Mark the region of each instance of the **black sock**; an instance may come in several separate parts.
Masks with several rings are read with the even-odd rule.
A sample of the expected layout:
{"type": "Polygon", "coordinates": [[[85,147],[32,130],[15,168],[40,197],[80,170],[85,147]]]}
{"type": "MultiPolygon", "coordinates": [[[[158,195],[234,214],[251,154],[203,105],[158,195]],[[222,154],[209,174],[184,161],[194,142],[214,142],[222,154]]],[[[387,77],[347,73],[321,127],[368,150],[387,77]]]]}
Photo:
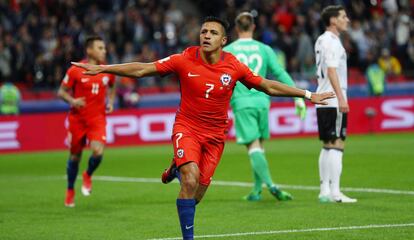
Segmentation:
{"type": "Polygon", "coordinates": [[[74,187],[74,186],[78,172],[79,166],[79,161],[74,161],[69,159],[67,162],[67,173],[68,189],[73,189],[74,187]]]}
{"type": "Polygon", "coordinates": [[[102,155],[97,156],[93,156],[93,154],[89,159],[88,167],[87,172],[88,175],[91,176],[92,176],[93,173],[100,164],[102,159],[102,155]]]}

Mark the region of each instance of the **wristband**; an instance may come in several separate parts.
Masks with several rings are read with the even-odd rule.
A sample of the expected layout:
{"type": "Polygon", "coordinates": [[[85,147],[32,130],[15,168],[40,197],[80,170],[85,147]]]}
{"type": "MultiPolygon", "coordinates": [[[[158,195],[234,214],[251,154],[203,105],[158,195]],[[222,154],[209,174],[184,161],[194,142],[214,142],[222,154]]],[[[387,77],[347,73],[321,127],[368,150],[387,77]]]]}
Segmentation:
{"type": "Polygon", "coordinates": [[[306,90],[305,91],[305,96],[304,97],[309,100],[311,100],[312,94],[310,91],[306,90]]]}

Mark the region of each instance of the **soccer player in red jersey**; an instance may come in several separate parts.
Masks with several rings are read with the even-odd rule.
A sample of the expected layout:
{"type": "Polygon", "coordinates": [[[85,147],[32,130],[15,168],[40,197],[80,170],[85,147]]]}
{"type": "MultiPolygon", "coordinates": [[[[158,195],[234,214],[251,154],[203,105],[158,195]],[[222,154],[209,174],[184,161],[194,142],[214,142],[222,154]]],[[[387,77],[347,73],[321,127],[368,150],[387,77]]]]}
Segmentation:
{"type": "MultiPolygon", "coordinates": [[[[82,151],[88,140],[92,153],[89,159],[88,169],[83,174],[82,193],[86,196],[90,196],[92,185],[91,176],[101,162],[106,138],[106,121],[105,114],[112,112],[115,94],[114,84],[115,80],[115,76],[107,73],[103,73],[92,76],[83,74],[84,69],[76,66],[71,66],[67,71],[65,76],[58,91],[58,96],[70,104],[71,108],[68,116],[69,127],[68,128],[68,141],[70,145],[70,156],[67,165],[67,179],[68,183],[65,202],[65,206],[70,207],[74,207],[74,185],[78,172],[78,168],[81,157],[82,151]],[[106,99],[108,93],[109,99],[108,104],[106,104],[106,99]]],[[[95,65],[104,63],[106,56],[106,50],[104,41],[98,36],[93,36],[86,39],[85,44],[87,58],[82,62],[95,65]]]]}
{"type": "Polygon", "coordinates": [[[224,21],[215,17],[207,17],[202,25],[200,33],[200,46],[187,48],[183,53],[173,55],[152,63],[132,63],[98,66],[81,63],[72,63],[75,65],[86,69],[85,74],[98,74],[103,72],[138,78],[149,75],[159,74],[164,75],[173,73],[179,76],[181,89],[181,103],[176,115],[172,136],[172,141],[174,149],[174,157],[172,165],[164,172],[162,179],[164,183],[168,183],[179,174],[181,186],[176,203],[182,232],[183,239],[193,239],[195,206],[203,197],[210,183],[223,151],[225,138],[228,127],[227,114],[230,100],[236,81],[240,81],[251,89],[253,87],[270,95],[277,96],[306,97],[314,103],[323,104],[325,99],[333,97],[333,93],[322,93],[318,94],[288,86],[278,82],[265,79],[250,71],[248,67],[236,59],[232,54],[222,51],[222,47],[227,43],[226,31],[228,24],[224,21]]]}

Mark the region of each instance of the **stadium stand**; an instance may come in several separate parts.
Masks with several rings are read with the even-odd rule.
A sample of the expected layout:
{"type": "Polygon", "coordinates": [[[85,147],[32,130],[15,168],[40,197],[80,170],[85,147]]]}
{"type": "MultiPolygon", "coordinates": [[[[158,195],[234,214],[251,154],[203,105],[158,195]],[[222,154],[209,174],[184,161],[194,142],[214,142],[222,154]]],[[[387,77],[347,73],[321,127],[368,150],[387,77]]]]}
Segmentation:
{"type": "MultiPolygon", "coordinates": [[[[206,15],[218,15],[232,21],[237,13],[243,10],[251,10],[256,17],[257,31],[256,38],[272,46],[284,55],[287,69],[297,79],[308,81],[311,85],[315,83],[312,76],[313,54],[313,43],[323,28],[320,21],[320,11],[324,5],[338,3],[345,5],[352,20],[350,31],[342,38],[349,57],[349,82],[356,90],[366,85],[365,70],[370,63],[377,62],[381,55],[381,50],[385,49],[401,63],[402,73],[388,76],[386,95],[389,89],[401,89],[390,84],[403,84],[413,90],[414,69],[414,39],[413,4],[409,1],[346,1],[320,1],[298,0],[291,1],[239,0],[230,1],[212,0],[208,1],[126,0],[111,0],[89,1],[80,0],[62,1],[36,1],[32,0],[16,1],[0,1],[0,84],[7,79],[12,80],[22,92],[23,104],[31,105],[30,101],[49,100],[51,104],[56,101],[55,92],[70,62],[82,59],[82,43],[86,36],[93,33],[101,35],[108,43],[108,63],[115,63],[133,61],[152,61],[182,50],[189,45],[198,44],[198,22],[206,15]]],[[[136,81],[135,91],[145,99],[145,95],[169,96],[178,92],[179,86],[174,76],[167,78],[150,77],[136,81]]],[[[368,94],[366,90],[353,92],[351,87],[351,96],[355,95],[368,94]]],[[[230,39],[235,39],[232,32],[230,39]]]]}

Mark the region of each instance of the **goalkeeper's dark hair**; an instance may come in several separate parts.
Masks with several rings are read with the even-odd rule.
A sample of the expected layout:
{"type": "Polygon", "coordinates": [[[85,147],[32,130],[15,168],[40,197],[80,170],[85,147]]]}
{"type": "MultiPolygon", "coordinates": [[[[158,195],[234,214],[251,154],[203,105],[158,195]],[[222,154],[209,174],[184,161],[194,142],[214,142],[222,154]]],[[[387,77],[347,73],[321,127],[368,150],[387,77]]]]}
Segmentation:
{"type": "Polygon", "coordinates": [[[330,24],[330,19],[333,17],[338,17],[341,10],[344,10],[345,12],[345,8],[343,6],[339,5],[331,5],[326,7],[322,10],[321,17],[323,24],[324,22],[325,27],[328,27],[330,24]]]}
{"type": "Polygon", "coordinates": [[[224,31],[224,35],[227,35],[227,32],[229,28],[229,23],[225,20],[221,18],[214,16],[208,16],[203,20],[202,24],[206,23],[207,22],[215,22],[219,23],[222,26],[224,31]]]}
{"type": "Polygon", "coordinates": [[[235,24],[238,29],[243,32],[245,32],[249,31],[254,23],[254,18],[252,14],[248,12],[242,12],[237,16],[235,20],[235,24]]]}
{"type": "Polygon", "coordinates": [[[92,47],[94,42],[97,41],[103,41],[103,38],[98,35],[90,35],[92,36],[88,36],[85,40],[84,45],[85,49],[92,47]]]}

